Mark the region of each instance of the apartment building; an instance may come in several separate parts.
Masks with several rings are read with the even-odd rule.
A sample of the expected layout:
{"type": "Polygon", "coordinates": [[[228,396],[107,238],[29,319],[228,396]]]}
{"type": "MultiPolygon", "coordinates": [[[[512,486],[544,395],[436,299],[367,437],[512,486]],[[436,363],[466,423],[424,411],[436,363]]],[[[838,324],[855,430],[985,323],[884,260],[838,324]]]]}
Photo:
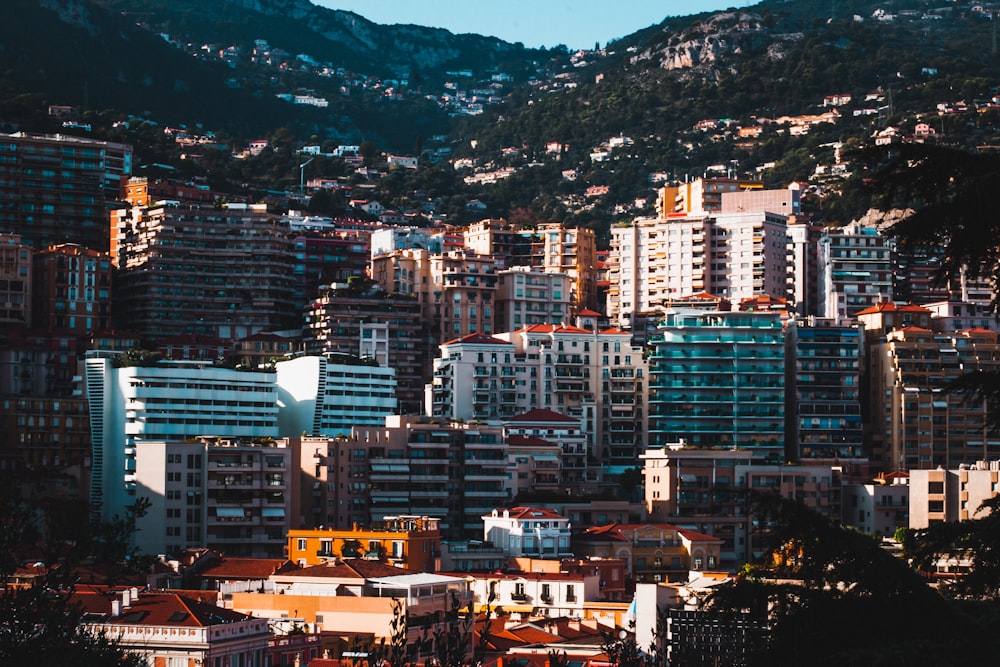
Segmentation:
{"type": "Polygon", "coordinates": [[[429,406],[432,416],[454,419],[505,419],[535,409],[550,410],[581,420],[583,432],[591,435],[587,451],[600,467],[588,471],[587,480],[608,476],[608,482],[633,466],[645,442],[645,362],[641,348],[633,346],[628,333],[619,330],[591,331],[568,325],[535,325],[490,337],[473,335],[441,345],[442,356],[436,359],[429,406]]]}
{"type": "Polygon", "coordinates": [[[788,243],[786,216],[763,211],[738,211],[728,213],[670,214],[665,218],[639,218],[628,225],[612,227],[608,299],[608,317],[622,326],[629,326],[634,318],[650,312],[658,313],[674,299],[704,292],[736,302],[743,299],[764,295],[784,299],[789,295],[787,247],[788,243]]]}
{"type": "Polygon", "coordinates": [[[881,463],[886,471],[911,471],[922,469],[951,469],[963,464],[972,465],[1000,450],[1000,433],[989,426],[990,412],[986,401],[944,390],[943,385],[965,373],[1000,370],[1000,344],[997,332],[977,328],[943,335],[918,326],[906,326],[889,332],[884,340],[871,344],[868,359],[871,387],[872,442],[874,451],[882,456],[881,463]]]}
{"type": "Polygon", "coordinates": [[[78,335],[110,329],[111,289],[111,258],[109,254],[73,244],[62,244],[35,251],[32,263],[31,295],[32,305],[32,320],[36,328],[51,332],[72,332],[78,335]]]}
{"type": "Polygon", "coordinates": [[[637,524],[611,524],[589,527],[573,537],[573,551],[580,558],[616,558],[625,561],[625,576],[633,582],[650,583],[672,581],[688,581],[690,571],[713,570],[720,566],[722,539],[667,523],[650,523],[637,524]]]}
{"type": "Polygon", "coordinates": [[[503,550],[510,558],[533,557],[547,559],[556,559],[573,556],[570,546],[570,524],[567,518],[549,509],[526,506],[519,506],[514,508],[495,509],[482,517],[484,540],[503,550]]]}
{"type": "Polygon", "coordinates": [[[85,632],[105,637],[127,651],[137,653],[154,665],[201,665],[205,667],[222,667],[226,665],[263,665],[267,663],[268,643],[272,636],[267,618],[254,617],[175,593],[77,585],[70,599],[71,604],[79,607],[82,613],[81,626],[85,632]]]}
{"type": "Polygon", "coordinates": [[[14,234],[0,234],[0,323],[5,327],[29,328],[32,324],[32,247],[21,242],[21,236],[14,234]]]}
{"type": "Polygon", "coordinates": [[[412,572],[435,572],[441,551],[440,519],[423,516],[405,516],[389,516],[369,527],[354,525],[346,529],[326,528],[290,530],[287,535],[287,549],[288,559],[303,568],[341,558],[363,558],[367,560],[377,560],[392,566],[404,568],[412,572]]]}
{"type": "Polygon", "coordinates": [[[568,227],[560,223],[545,223],[530,227],[509,224],[501,220],[483,220],[469,226],[464,232],[465,247],[477,253],[495,257],[499,268],[530,267],[532,271],[563,274],[569,278],[569,299],[574,311],[597,307],[597,279],[598,267],[596,241],[593,229],[568,227]]]}
{"type": "Polygon", "coordinates": [[[568,493],[575,491],[597,490],[596,481],[588,471],[589,437],[584,431],[580,420],[551,410],[535,409],[502,420],[507,434],[508,452],[508,466],[511,472],[512,497],[523,491],[542,491],[547,490],[568,493]]]}
{"type": "Polygon", "coordinates": [[[263,205],[230,204],[223,208],[162,203],[146,208],[135,207],[120,221],[114,317],[116,324],[151,340],[186,334],[208,335],[230,342],[260,331],[276,331],[300,326],[299,305],[295,300],[294,252],[287,219],[268,214],[263,205]]]}
{"type": "Polygon", "coordinates": [[[833,521],[841,521],[843,470],[841,466],[825,464],[791,465],[770,462],[758,452],[734,449],[708,449],[687,446],[683,443],[672,443],[665,447],[648,449],[642,456],[646,503],[650,522],[664,521],[721,539],[719,557],[724,568],[731,571],[757,558],[760,547],[756,543],[755,529],[743,506],[746,491],[777,493],[785,498],[797,500],[833,521]]]}
{"type": "Polygon", "coordinates": [[[696,447],[717,447],[747,449],[764,453],[777,460],[785,460],[785,335],[780,313],[772,311],[754,312],[703,311],[691,309],[668,309],[659,328],[659,335],[649,342],[649,437],[651,445],[663,445],[682,440],[696,447]]]}
{"type": "Polygon", "coordinates": [[[863,439],[861,383],[862,372],[861,363],[863,349],[859,325],[812,318],[802,320],[790,320],[786,328],[786,356],[787,362],[785,420],[787,429],[786,440],[791,460],[858,458],[866,455],[863,439]]]}
{"type": "Polygon", "coordinates": [[[118,198],[120,189],[132,170],[132,148],[128,145],[63,135],[35,135],[19,132],[0,136],[0,232],[19,234],[23,243],[37,249],[65,243],[77,244],[106,253],[109,248],[106,204],[118,198]]]}
{"type": "Polygon", "coordinates": [[[851,526],[864,533],[878,537],[893,537],[898,528],[909,527],[909,473],[897,473],[879,474],[874,480],[868,483],[845,483],[843,490],[843,525],[851,526]]]}
{"type": "Polygon", "coordinates": [[[506,446],[502,427],[473,422],[462,423],[403,416],[386,417],[384,427],[356,427],[350,435],[330,440],[325,448],[316,446],[316,473],[324,515],[339,522],[326,524],[343,529],[354,523],[370,526],[383,523],[387,517],[418,516],[439,519],[442,536],[448,539],[479,537],[482,531],[481,517],[495,507],[507,504],[511,499],[508,486],[506,446]]]}
{"type": "Polygon", "coordinates": [[[421,413],[425,384],[429,380],[433,346],[428,344],[426,323],[422,320],[420,303],[412,295],[387,293],[375,286],[366,291],[344,283],[335,283],[319,291],[318,296],[310,301],[305,313],[304,338],[305,352],[310,355],[345,354],[376,361],[379,365],[395,370],[399,412],[403,414],[421,413]]]}
{"type": "Polygon", "coordinates": [[[936,523],[965,521],[981,518],[980,508],[984,502],[995,497],[1000,489],[1000,460],[982,460],[969,465],[962,464],[955,468],[911,470],[909,477],[909,528],[922,529],[936,523]]]}
{"type": "Polygon", "coordinates": [[[278,389],[274,373],[238,371],[215,367],[211,363],[172,361],[150,366],[117,367],[114,355],[91,351],[86,355],[84,386],[89,407],[92,450],[91,506],[104,521],[116,515],[124,516],[137,499],[137,447],[141,441],[175,442],[190,441],[207,434],[236,439],[278,437],[278,389]]]}
{"type": "Polygon", "coordinates": [[[350,434],[353,427],[382,425],[386,417],[397,413],[395,369],[378,366],[374,361],[344,356],[303,356],[278,362],[274,365],[278,404],[281,408],[278,417],[278,428],[282,436],[290,437],[299,434],[318,435],[330,437],[350,434]]]}
{"type": "Polygon", "coordinates": [[[893,294],[893,282],[892,257],[895,247],[895,241],[881,235],[877,228],[853,222],[843,227],[827,229],[818,242],[818,310],[822,317],[833,319],[842,319],[853,317],[859,312],[891,298],[893,294]]]}
{"type": "Polygon", "coordinates": [[[409,248],[373,256],[371,266],[372,278],[388,293],[415,296],[421,307],[422,318],[428,326],[431,339],[439,343],[476,332],[487,334],[494,332],[494,314],[497,277],[494,257],[478,255],[466,249],[452,249],[435,255],[425,249],[409,248]]]}
{"type": "Polygon", "coordinates": [[[495,329],[499,332],[510,331],[537,324],[551,324],[569,321],[571,310],[571,282],[569,276],[563,273],[545,272],[525,266],[498,271],[495,313],[495,329]]]}
{"type": "Polygon", "coordinates": [[[136,445],[135,468],[136,497],[150,500],[145,514],[136,516],[137,543],[144,553],[175,554],[184,549],[206,547],[233,557],[276,558],[283,555],[286,534],[292,525],[293,501],[297,496],[298,451],[282,440],[244,438],[234,439],[204,436],[192,441],[141,440],[136,445]]]}

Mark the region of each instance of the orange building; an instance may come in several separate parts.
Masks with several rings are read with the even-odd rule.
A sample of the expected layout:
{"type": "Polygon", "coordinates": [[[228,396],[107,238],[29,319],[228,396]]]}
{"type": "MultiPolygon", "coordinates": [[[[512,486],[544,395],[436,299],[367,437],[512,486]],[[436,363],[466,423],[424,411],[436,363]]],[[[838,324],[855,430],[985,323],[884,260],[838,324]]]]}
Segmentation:
{"type": "Polygon", "coordinates": [[[289,560],[301,566],[315,565],[339,558],[359,558],[382,561],[394,566],[402,566],[414,572],[432,572],[436,570],[441,544],[439,519],[422,516],[397,516],[384,518],[382,527],[360,528],[356,525],[351,529],[345,530],[319,528],[315,529],[290,530],[287,535],[287,555],[289,560]]]}

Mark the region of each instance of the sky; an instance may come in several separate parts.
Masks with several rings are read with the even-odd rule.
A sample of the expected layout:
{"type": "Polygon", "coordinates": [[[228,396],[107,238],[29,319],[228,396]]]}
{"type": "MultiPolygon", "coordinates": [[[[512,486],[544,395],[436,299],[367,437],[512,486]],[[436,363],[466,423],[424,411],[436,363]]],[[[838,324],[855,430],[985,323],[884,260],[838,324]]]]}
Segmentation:
{"type": "Polygon", "coordinates": [[[743,0],[312,0],[316,4],[331,8],[352,11],[378,24],[410,24],[444,28],[456,34],[473,33],[498,37],[507,42],[521,42],[528,48],[552,47],[562,44],[573,50],[593,48],[596,42],[605,47],[608,41],[620,38],[660,22],[669,16],[681,16],[736,7],[744,7],[757,3],[743,0]]]}

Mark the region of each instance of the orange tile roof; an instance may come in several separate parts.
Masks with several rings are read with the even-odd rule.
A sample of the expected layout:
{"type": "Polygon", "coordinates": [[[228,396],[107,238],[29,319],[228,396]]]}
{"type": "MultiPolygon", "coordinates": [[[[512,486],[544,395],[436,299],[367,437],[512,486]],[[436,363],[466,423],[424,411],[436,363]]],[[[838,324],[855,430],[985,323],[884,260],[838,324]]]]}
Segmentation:
{"type": "Polygon", "coordinates": [[[857,315],[861,315],[874,314],[882,312],[902,312],[925,313],[931,313],[931,310],[912,304],[908,304],[898,305],[891,301],[876,304],[876,305],[858,312],[857,315]]]}
{"type": "Polygon", "coordinates": [[[272,574],[296,568],[295,565],[286,559],[231,558],[226,558],[221,561],[209,566],[201,573],[203,577],[219,579],[265,579],[272,574]]]}

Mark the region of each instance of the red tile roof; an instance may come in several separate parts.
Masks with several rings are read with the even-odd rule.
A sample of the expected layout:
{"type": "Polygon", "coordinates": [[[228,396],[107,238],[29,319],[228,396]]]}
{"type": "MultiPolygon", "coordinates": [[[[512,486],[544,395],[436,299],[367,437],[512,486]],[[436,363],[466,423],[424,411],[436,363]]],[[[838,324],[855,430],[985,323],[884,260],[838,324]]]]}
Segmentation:
{"type": "MultiPolygon", "coordinates": [[[[565,519],[566,517],[550,509],[525,506],[520,506],[509,509],[509,514],[510,518],[523,519],[565,519]]],[[[502,516],[502,511],[498,509],[498,513],[502,516]]]]}
{"type": "Polygon", "coordinates": [[[350,558],[346,559],[339,559],[335,562],[326,563],[281,573],[282,577],[312,577],[358,579],[362,580],[372,578],[415,574],[414,570],[390,566],[378,561],[373,561],[357,558],[350,558]]]}
{"type": "Polygon", "coordinates": [[[142,592],[117,616],[112,616],[112,600],[121,598],[123,591],[99,586],[78,586],[71,598],[72,602],[79,604],[84,616],[84,622],[129,625],[150,625],[188,627],[201,627],[246,620],[250,616],[211,604],[207,604],[177,593],[160,593],[142,592]]]}
{"type": "Polygon", "coordinates": [[[583,317],[602,317],[603,314],[590,309],[585,309],[578,312],[577,315],[583,317]]]}
{"type": "Polygon", "coordinates": [[[912,304],[908,304],[898,305],[891,301],[879,303],[871,307],[858,312],[857,315],[861,315],[874,314],[882,312],[901,312],[924,313],[931,313],[931,310],[912,304]]]}
{"type": "Polygon", "coordinates": [[[272,574],[297,568],[294,564],[286,559],[231,558],[225,558],[221,562],[208,566],[202,573],[203,577],[218,579],[265,579],[272,574]]]}
{"type": "Polygon", "coordinates": [[[479,333],[473,333],[463,337],[447,341],[445,345],[452,345],[461,343],[470,344],[497,345],[510,346],[512,343],[479,333]]]}
{"type": "Polygon", "coordinates": [[[525,327],[519,331],[523,332],[538,333],[548,333],[559,334],[563,333],[570,334],[588,334],[593,333],[586,329],[570,325],[562,324],[537,324],[525,327]]]}
{"type": "Polygon", "coordinates": [[[528,412],[513,416],[504,420],[507,422],[565,422],[579,423],[578,419],[563,414],[555,411],[544,409],[535,409],[528,412]]]}

